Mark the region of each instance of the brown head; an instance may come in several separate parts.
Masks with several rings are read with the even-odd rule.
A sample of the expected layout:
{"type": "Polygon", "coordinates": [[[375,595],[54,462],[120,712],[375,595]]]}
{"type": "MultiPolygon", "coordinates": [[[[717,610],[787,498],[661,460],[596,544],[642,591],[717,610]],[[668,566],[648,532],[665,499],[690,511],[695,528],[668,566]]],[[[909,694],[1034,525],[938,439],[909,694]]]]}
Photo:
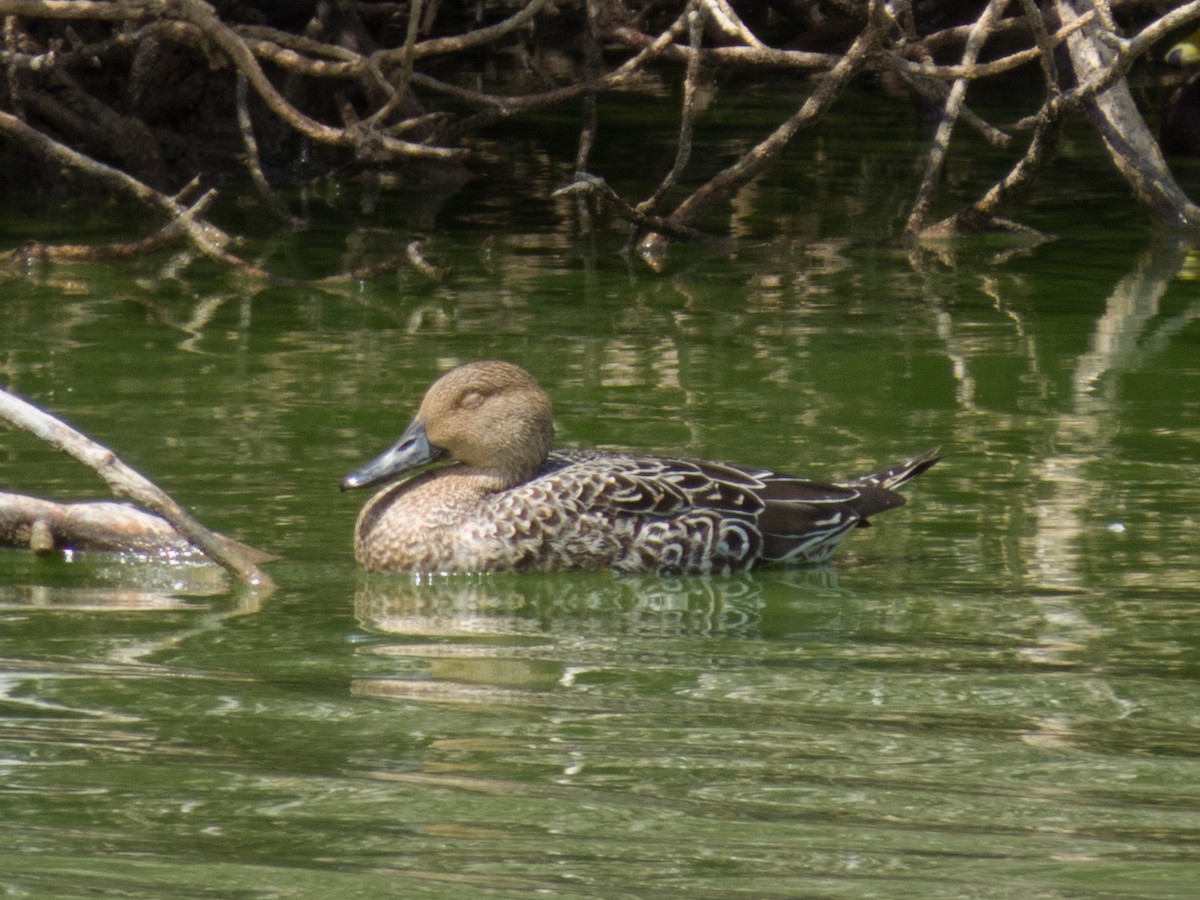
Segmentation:
{"type": "Polygon", "coordinates": [[[342,483],[342,490],[372,485],[447,455],[473,469],[488,471],[505,484],[516,484],[533,476],[552,448],[553,430],[550,401],[533,376],[519,367],[499,360],[465,364],[443,375],[429,388],[414,419],[396,444],[379,457],[346,477],[342,483]]]}

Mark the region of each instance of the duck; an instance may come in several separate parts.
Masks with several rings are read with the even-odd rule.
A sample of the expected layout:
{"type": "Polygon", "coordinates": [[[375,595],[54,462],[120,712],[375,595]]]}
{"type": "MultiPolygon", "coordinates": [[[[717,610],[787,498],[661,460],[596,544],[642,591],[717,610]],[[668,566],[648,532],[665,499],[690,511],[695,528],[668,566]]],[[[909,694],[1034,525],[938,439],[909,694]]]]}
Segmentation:
{"type": "Polygon", "coordinates": [[[555,449],[550,399],[528,371],[507,361],[469,362],[445,373],[430,386],[408,427],[391,447],[341,480],[342,491],[386,485],[369,499],[358,515],[354,536],[355,559],[365,571],[422,574],[503,572],[601,571],[687,575],[730,574],[766,564],[824,563],[851,530],[868,525],[869,517],[906,503],[894,490],[939,462],[938,447],[878,472],[838,482],[826,483],[729,463],[593,449],[555,449]]]}
{"type": "MultiPolygon", "coordinates": [[[[1169,99],[1160,122],[1159,143],[1164,152],[1171,154],[1200,156],[1200,73],[1196,73],[1174,91],[1169,99]]],[[[1200,30],[1198,30],[1170,48],[1163,59],[1168,65],[1183,68],[1194,68],[1200,64],[1200,30]]]]}

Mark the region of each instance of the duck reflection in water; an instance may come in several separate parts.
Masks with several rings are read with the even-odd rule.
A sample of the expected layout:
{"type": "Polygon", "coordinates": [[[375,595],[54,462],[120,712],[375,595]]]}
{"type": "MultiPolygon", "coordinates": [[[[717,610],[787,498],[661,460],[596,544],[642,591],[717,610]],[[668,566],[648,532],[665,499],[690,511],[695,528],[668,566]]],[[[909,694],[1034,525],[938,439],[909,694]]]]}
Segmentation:
{"type": "Polygon", "coordinates": [[[760,563],[800,564],[825,561],[853,528],[868,525],[868,517],[905,504],[895,489],[937,463],[936,448],[882,471],[840,482],[820,483],[764,470],[714,462],[590,450],[554,450],[550,400],[529,372],[503,361],[465,364],[440,377],[429,389],[414,419],[394,446],[342,480],[342,490],[372,486],[440,460],[453,461],[382,489],[364,506],[355,528],[355,554],[360,565],[371,571],[450,572],[604,570],[674,574],[715,574],[746,570],[760,563]]]}

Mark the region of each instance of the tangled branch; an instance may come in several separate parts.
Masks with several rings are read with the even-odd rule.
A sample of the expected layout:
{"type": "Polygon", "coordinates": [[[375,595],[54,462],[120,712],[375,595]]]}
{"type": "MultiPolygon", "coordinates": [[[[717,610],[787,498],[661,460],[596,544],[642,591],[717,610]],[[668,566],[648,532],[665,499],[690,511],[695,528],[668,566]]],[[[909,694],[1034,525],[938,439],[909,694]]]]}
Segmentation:
{"type": "Polygon", "coordinates": [[[1162,15],[1151,0],[993,0],[985,4],[943,4],[961,15],[952,27],[935,27],[922,18],[926,4],[848,0],[820,10],[808,3],[749,5],[727,0],[630,0],[499,0],[478,6],[482,21],[464,19],[466,9],[424,0],[398,4],[321,0],[311,5],[315,17],[272,20],[264,11],[288,6],[229,0],[211,6],[201,0],[0,0],[4,39],[1,51],[0,135],[42,163],[68,167],[99,186],[133,197],[166,221],[151,236],[107,251],[127,254],[171,240],[188,240],[210,258],[261,279],[272,274],[231,252],[231,238],[204,219],[213,194],[187,205],[179,188],[206,174],[186,151],[195,142],[243,169],[276,218],[293,226],[300,224],[277,195],[278,179],[302,155],[327,168],[403,170],[416,180],[470,164],[473,137],[496,123],[552,106],[581,103],[582,118],[570,192],[599,196],[642,237],[694,236],[700,218],[768,169],[799,133],[823,119],[849,85],[870,75],[898,77],[916,104],[938,109],[938,126],[924,151],[924,170],[904,230],[909,238],[949,237],[989,227],[1020,227],[1000,215],[1051,165],[1061,124],[1071,113],[1085,114],[1153,219],[1194,226],[1200,211],[1175,181],[1124,84],[1131,67],[1167,35],[1200,23],[1200,0],[1190,0],[1162,15]],[[796,110],[734,162],[683,197],[677,195],[689,166],[699,87],[716,71],[785,73],[812,83],[796,110]],[[678,77],[683,97],[675,160],[645,201],[619,197],[587,163],[599,134],[595,106],[607,94],[642,90],[678,77]],[[960,122],[1002,149],[1029,135],[1009,170],[968,206],[930,225],[944,166],[960,122]],[[492,91],[484,78],[468,88],[455,73],[485,57],[522,60],[533,70],[542,47],[576,54],[575,76],[520,93],[492,91]],[[972,86],[985,79],[1040,77],[1043,87],[1037,107],[1003,128],[984,119],[967,103],[972,86]],[[813,43],[832,15],[842,36],[813,43]],[[1065,76],[1054,57],[1062,52],[1071,64],[1065,76]]]}

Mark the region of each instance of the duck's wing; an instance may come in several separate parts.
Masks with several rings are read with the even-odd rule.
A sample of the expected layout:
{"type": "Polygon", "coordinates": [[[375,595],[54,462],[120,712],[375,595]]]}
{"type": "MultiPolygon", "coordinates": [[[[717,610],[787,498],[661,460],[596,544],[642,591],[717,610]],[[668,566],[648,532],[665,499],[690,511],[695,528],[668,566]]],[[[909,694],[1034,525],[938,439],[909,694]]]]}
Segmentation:
{"type": "MultiPolygon", "coordinates": [[[[709,461],[585,450],[553,451],[541,473],[554,472],[553,477],[563,480],[583,477],[595,481],[595,502],[615,513],[661,517],[671,517],[693,510],[712,510],[743,518],[757,518],[765,508],[764,492],[772,492],[772,480],[780,477],[771,472],[709,461]]],[[[844,494],[852,494],[854,489],[835,489],[844,494]]]]}
{"type": "Polygon", "coordinates": [[[676,521],[682,529],[703,522],[709,530],[715,521],[736,532],[739,560],[730,560],[731,564],[749,564],[759,557],[767,561],[824,560],[850,529],[863,519],[857,508],[864,496],[861,486],[828,484],[726,463],[588,451],[555,451],[548,462],[559,479],[572,482],[583,492],[590,507],[618,517],[676,521]]]}
{"type": "Polygon", "coordinates": [[[758,524],[763,536],[763,557],[765,561],[785,562],[818,561],[826,559],[852,528],[867,524],[862,509],[864,495],[860,486],[823,483],[769,472],[763,479],[765,487],[760,494],[764,502],[764,509],[758,524]]]}

